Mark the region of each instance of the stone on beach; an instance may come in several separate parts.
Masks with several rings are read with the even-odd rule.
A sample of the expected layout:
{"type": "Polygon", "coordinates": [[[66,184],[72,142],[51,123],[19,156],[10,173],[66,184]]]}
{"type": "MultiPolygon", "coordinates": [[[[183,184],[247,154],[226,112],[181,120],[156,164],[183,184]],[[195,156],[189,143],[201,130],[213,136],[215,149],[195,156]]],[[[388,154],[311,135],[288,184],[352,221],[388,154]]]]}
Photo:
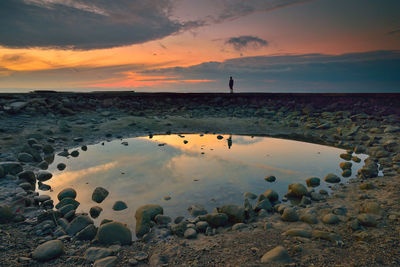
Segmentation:
{"type": "Polygon", "coordinates": [[[280,246],[278,246],[273,249],[269,251],[262,256],[261,261],[263,263],[280,264],[284,264],[291,263],[292,261],[287,251],[284,247],[280,246]]]}
{"type": "Polygon", "coordinates": [[[60,200],[60,201],[65,198],[70,198],[75,199],[77,194],[75,190],[72,188],[66,188],[64,189],[60,192],[59,193],[57,196],[58,200],[60,200]]]}
{"type": "Polygon", "coordinates": [[[85,228],[87,226],[94,223],[92,219],[85,215],[79,215],[70,222],[67,227],[66,230],[67,233],[72,236],[74,235],[85,228]]]}
{"type": "Polygon", "coordinates": [[[116,211],[119,211],[124,210],[128,208],[125,202],[121,201],[116,201],[113,206],[112,209],[116,211]]]}
{"type": "Polygon", "coordinates": [[[207,211],[202,205],[198,204],[193,204],[195,205],[191,205],[188,209],[189,213],[193,216],[196,217],[200,215],[204,215],[207,214],[207,211]]]}
{"type": "Polygon", "coordinates": [[[92,200],[98,203],[100,203],[107,197],[109,193],[105,188],[101,187],[96,187],[92,194],[92,200]]]}
{"type": "Polygon", "coordinates": [[[227,215],[224,213],[213,213],[205,215],[205,219],[208,223],[210,225],[214,227],[216,227],[223,226],[227,224],[229,219],[227,215]]]}
{"type": "Polygon", "coordinates": [[[96,247],[90,247],[85,251],[84,256],[85,259],[90,262],[93,262],[99,259],[100,259],[113,255],[114,251],[108,248],[96,247]]]}
{"type": "Polygon", "coordinates": [[[245,218],[245,209],[241,206],[228,204],[216,209],[219,211],[217,212],[224,213],[228,216],[229,222],[234,223],[239,223],[244,222],[245,218]]]}
{"type": "Polygon", "coordinates": [[[299,220],[299,217],[295,209],[291,208],[285,208],[281,217],[284,221],[294,222],[299,220]]]}
{"type": "Polygon", "coordinates": [[[94,262],[94,263],[93,267],[112,267],[116,265],[117,260],[118,260],[116,256],[110,256],[98,260],[94,262]]]}
{"type": "Polygon", "coordinates": [[[102,208],[98,206],[93,206],[95,207],[91,207],[89,212],[91,217],[93,218],[97,218],[99,216],[103,209],[102,208]]]}
{"type": "Polygon", "coordinates": [[[277,192],[271,189],[266,190],[263,194],[266,198],[268,198],[270,202],[275,202],[279,200],[279,196],[277,192]]]}
{"type": "Polygon", "coordinates": [[[337,175],[330,173],[325,176],[324,181],[325,181],[329,183],[338,183],[340,182],[340,178],[337,175]]]}
{"type": "Polygon", "coordinates": [[[320,178],[316,177],[310,177],[306,179],[306,182],[307,186],[312,187],[316,187],[320,185],[320,178]]]}
{"type": "Polygon", "coordinates": [[[142,237],[142,236],[150,231],[151,226],[150,222],[155,219],[155,217],[159,214],[163,214],[163,209],[161,206],[153,204],[149,204],[140,207],[136,210],[135,214],[136,222],[136,228],[135,232],[137,237],[142,237]]]}
{"type": "Polygon", "coordinates": [[[294,184],[290,184],[288,187],[289,190],[288,191],[287,196],[291,197],[295,197],[300,198],[305,195],[309,195],[308,194],[307,188],[302,184],[300,183],[296,183],[294,184]]]}
{"type": "Polygon", "coordinates": [[[64,254],[64,245],[62,241],[58,240],[52,240],[44,243],[40,245],[33,251],[32,255],[33,259],[40,261],[47,261],[58,257],[64,254]]]}
{"type": "Polygon", "coordinates": [[[41,181],[43,181],[41,182],[46,181],[52,178],[53,175],[49,172],[44,170],[42,170],[38,172],[37,175],[37,180],[41,181]]]}
{"type": "Polygon", "coordinates": [[[97,238],[99,242],[106,245],[110,245],[116,243],[118,243],[122,245],[127,245],[131,244],[132,240],[132,234],[130,230],[123,224],[119,222],[114,221],[108,223],[102,224],[99,228],[97,232],[97,238]]]}

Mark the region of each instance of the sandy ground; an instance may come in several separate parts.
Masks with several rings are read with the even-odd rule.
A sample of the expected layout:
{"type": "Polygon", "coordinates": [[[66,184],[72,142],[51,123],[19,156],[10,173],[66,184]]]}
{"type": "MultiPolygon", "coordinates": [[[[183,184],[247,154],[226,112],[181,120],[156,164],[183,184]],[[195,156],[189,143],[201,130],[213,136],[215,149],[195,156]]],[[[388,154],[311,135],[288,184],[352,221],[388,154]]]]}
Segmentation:
{"type": "MultiPolygon", "coordinates": [[[[138,265],[167,266],[280,266],[280,262],[261,262],[262,255],[277,246],[282,246],[287,250],[291,263],[281,264],[291,266],[400,266],[400,181],[399,176],[400,98],[398,94],[383,95],[316,95],[256,94],[231,95],[217,94],[136,94],[127,93],[113,94],[43,94],[0,95],[0,162],[15,161],[18,154],[29,138],[35,138],[41,145],[50,144],[58,151],[78,145],[89,144],[108,139],[170,133],[222,133],[273,136],[324,144],[349,149],[364,149],[383,169],[384,177],[363,177],[335,186],[335,191],[323,201],[314,201],[304,207],[295,207],[300,215],[312,210],[318,219],[318,224],[309,224],[302,221],[292,222],[283,222],[279,212],[270,213],[252,222],[248,222],[243,229],[233,231],[231,226],[217,228],[214,236],[199,234],[196,239],[185,239],[172,235],[167,238],[149,235],[146,239],[136,241],[131,245],[114,248],[118,266],[138,265]],[[301,237],[282,234],[291,229],[301,229],[311,233],[316,230],[337,234],[341,240],[328,240],[315,237],[301,237]],[[362,213],[372,214],[377,223],[375,227],[363,226],[355,230],[349,225],[362,213]],[[339,223],[332,225],[321,222],[325,214],[336,213],[339,223]],[[144,252],[149,256],[140,261],[133,260],[138,252],[144,252]],[[360,189],[360,185],[369,183],[370,190],[360,189]],[[373,202],[373,212],[364,207],[373,202]],[[82,137],[83,141],[76,142],[76,137],[82,137]]],[[[35,220],[30,220],[0,224],[0,266],[77,266],[91,266],[82,256],[89,246],[102,246],[88,241],[65,241],[66,253],[54,260],[46,262],[38,262],[30,258],[32,252],[45,238],[35,234],[35,220]]],[[[0,178],[0,205],[15,205],[16,196],[7,197],[6,193],[18,187],[18,180],[0,178]]],[[[24,164],[24,169],[35,168],[35,164],[24,164]]]]}

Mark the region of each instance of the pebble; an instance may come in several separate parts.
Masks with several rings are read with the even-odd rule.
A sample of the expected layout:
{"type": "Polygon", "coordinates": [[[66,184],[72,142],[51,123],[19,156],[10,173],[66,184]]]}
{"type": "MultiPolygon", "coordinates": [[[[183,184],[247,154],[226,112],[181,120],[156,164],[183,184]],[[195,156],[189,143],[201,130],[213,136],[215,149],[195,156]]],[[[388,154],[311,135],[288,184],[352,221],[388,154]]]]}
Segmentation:
{"type": "Polygon", "coordinates": [[[100,203],[107,197],[109,193],[105,188],[101,187],[96,187],[92,194],[92,200],[98,203],[100,203]]]}
{"type": "Polygon", "coordinates": [[[189,229],[186,229],[184,233],[184,237],[188,239],[193,239],[197,237],[197,232],[196,230],[192,228],[187,228],[189,229]]]}
{"type": "Polygon", "coordinates": [[[291,263],[292,261],[287,251],[284,247],[280,246],[278,246],[273,249],[269,251],[262,256],[261,261],[263,263],[276,263],[280,264],[291,263]]]}
{"type": "Polygon", "coordinates": [[[111,249],[99,247],[90,247],[85,251],[84,256],[85,259],[90,262],[94,262],[99,259],[100,259],[113,255],[113,251],[111,249]]]}
{"type": "Polygon", "coordinates": [[[336,224],[340,222],[339,217],[334,214],[330,213],[325,215],[324,215],[322,219],[322,221],[326,224],[336,224]]]}
{"type": "Polygon", "coordinates": [[[299,217],[296,211],[292,208],[285,208],[281,217],[284,221],[294,222],[299,220],[299,217]]]}
{"type": "Polygon", "coordinates": [[[116,201],[113,206],[112,209],[116,211],[119,211],[124,210],[128,208],[125,202],[121,201],[116,201]]]}
{"type": "Polygon", "coordinates": [[[44,243],[40,245],[33,251],[32,255],[33,259],[40,261],[47,261],[58,257],[64,254],[64,246],[62,241],[58,240],[52,240],[44,243]]]}

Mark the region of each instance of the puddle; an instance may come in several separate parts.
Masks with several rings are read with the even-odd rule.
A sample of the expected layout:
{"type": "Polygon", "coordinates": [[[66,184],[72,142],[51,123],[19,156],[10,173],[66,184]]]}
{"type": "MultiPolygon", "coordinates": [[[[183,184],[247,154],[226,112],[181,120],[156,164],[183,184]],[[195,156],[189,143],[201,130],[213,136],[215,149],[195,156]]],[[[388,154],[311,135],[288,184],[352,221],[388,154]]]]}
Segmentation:
{"type": "MultiPolygon", "coordinates": [[[[260,194],[271,188],[279,193],[280,197],[284,196],[290,183],[303,182],[310,176],[321,177],[321,185],[315,189],[328,189],[328,185],[322,179],[327,173],[334,173],[341,177],[339,163],[344,161],[338,156],[346,150],[326,146],[296,141],[265,137],[236,136],[222,135],[222,140],[216,135],[185,134],[187,135],[168,135],[125,139],[89,145],[87,151],[79,150],[79,156],[66,158],[57,155],[48,170],[53,173],[53,178],[47,182],[52,188],[54,192],[39,192],[43,194],[49,194],[56,201],[58,192],[67,187],[73,187],[77,192],[77,199],[81,204],[76,212],[88,212],[92,206],[99,205],[104,210],[95,221],[97,225],[104,217],[127,223],[133,230],[135,224],[134,211],[140,206],[146,204],[160,204],[164,209],[164,213],[173,218],[180,215],[189,216],[187,209],[191,204],[202,204],[210,213],[215,207],[225,204],[237,204],[242,205],[244,200],[243,193],[250,192],[260,194]],[[100,205],[91,200],[92,191],[99,186],[106,188],[111,193],[100,205]],[[112,207],[116,200],[122,200],[128,205],[128,209],[121,211],[113,211],[112,207]],[[269,183],[263,179],[271,174],[277,177],[276,183],[269,183]],[[57,170],[56,165],[61,162],[67,165],[64,171],[57,170]],[[165,200],[164,196],[169,196],[171,200],[165,200]]],[[[358,154],[361,163],[353,162],[352,177],[341,179],[345,181],[355,176],[367,155],[358,154]]]]}

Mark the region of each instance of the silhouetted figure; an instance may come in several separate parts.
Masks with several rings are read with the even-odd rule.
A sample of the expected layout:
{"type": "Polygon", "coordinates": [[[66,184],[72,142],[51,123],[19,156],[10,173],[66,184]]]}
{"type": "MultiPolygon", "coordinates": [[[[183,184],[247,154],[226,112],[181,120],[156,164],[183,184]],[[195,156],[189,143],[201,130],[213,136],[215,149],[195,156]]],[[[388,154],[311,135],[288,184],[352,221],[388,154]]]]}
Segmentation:
{"type": "Polygon", "coordinates": [[[232,135],[229,135],[231,136],[227,139],[228,145],[228,149],[230,149],[232,145],[232,135]]]}
{"type": "Polygon", "coordinates": [[[232,76],[231,76],[229,81],[230,93],[233,93],[233,89],[234,81],[232,78],[232,76]]]}

